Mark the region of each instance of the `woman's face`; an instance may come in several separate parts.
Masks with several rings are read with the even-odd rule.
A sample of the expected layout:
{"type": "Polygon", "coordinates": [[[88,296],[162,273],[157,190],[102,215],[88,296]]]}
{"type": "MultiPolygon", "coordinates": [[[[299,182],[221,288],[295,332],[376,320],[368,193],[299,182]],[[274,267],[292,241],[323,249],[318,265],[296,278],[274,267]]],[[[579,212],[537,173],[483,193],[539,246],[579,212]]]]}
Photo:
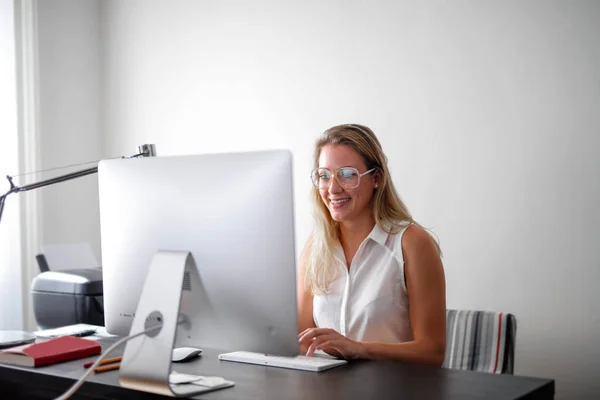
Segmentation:
{"type": "Polygon", "coordinates": [[[376,182],[375,181],[375,171],[360,177],[359,180],[359,186],[355,188],[343,188],[334,176],[340,167],[353,167],[357,169],[359,174],[365,173],[367,169],[362,157],[353,149],[349,146],[345,145],[337,145],[327,144],[321,150],[319,161],[319,168],[326,168],[330,171],[332,175],[329,186],[319,189],[322,200],[329,210],[332,217],[335,221],[342,222],[347,222],[357,220],[372,214],[371,201],[376,182]]]}

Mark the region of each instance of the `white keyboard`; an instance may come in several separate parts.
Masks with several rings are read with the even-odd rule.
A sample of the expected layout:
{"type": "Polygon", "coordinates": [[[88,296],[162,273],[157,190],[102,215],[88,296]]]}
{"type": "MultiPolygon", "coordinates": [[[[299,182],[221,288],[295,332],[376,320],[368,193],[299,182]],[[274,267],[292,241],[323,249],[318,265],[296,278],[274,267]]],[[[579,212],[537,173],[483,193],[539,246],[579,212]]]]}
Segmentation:
{"type": "Polygon", "coordinates": [[[254,364],[277,367],[294,369],[318,372],[348,363],[344,360],[314,356],[310,357],[304,356],[286,357],[242,351],[227,353],[218,355],[219,360],[230,361],[254,364]]]}

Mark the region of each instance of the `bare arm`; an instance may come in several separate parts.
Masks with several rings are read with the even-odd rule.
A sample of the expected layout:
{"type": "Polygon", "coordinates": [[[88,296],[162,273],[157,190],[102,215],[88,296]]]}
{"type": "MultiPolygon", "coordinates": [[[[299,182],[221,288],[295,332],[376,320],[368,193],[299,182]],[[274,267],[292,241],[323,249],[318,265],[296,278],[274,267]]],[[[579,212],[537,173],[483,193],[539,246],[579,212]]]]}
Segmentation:
{"type": "MultiPolygon", "coordinates": [[[[299,334],[307,329],[316,327],[313,317],[313,296],[309,288],[305,288],[304,279],[305,271],[308,266],[310,250],[310,242],[307,242],[300,258],[297,280],[297,294],[298,316],[298,322],[299,334]]],[[[301,346],[300,350],[303,352],[307,352],[307,346],[301,346]]]]}
{"type": "Polygon", "coordinates": [[[416,226],[408,227],[402,239],[402,246],[405,262],[405,270],[409,302],[409,310],[411,326],[413,331],[413,341],[399,344],[363,343],[365,350],[365,357],[372,359],[384,359],[423,364],[429,364],[441,366],[444,360],[446,341],[446,317],[445,278],[442,263],[433,240],[426,231],[416,226]]]}

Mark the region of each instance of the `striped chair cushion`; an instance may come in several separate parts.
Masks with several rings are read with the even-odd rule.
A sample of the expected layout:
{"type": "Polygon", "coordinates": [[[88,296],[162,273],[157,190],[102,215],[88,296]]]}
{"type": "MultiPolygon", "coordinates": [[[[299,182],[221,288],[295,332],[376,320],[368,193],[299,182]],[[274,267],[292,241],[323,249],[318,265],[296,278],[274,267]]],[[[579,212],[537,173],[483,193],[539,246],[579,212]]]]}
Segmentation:
{"type": "Polygon", "coordinates": [[[513,374],[516,331],[516,318],[511,313],[462,310],[447,310],[447,329],[446,352],[443,367],[457,369],[494,373],[513,374]]]}

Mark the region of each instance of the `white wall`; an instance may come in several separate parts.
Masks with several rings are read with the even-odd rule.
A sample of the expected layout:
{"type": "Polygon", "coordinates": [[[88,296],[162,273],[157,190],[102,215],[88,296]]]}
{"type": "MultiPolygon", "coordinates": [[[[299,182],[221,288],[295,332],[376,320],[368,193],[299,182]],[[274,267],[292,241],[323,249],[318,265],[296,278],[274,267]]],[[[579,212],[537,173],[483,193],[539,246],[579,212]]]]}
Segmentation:
{"type": "MultiPolygon", "coordinates": [[[[15,61],[15,31],[14,6],[12,1],[0,1],[0,8],[0,63],[0,195],[4,194],[11,188],[4,176],[18,174],[19,162],[17,116],[17,94],[15,61]]],[[[20,205],[16,195],[12,195],[7,199],[0,224],[0,330],[19,330],[23,328],[21,278],[21,250],[19,217],[20,213],[20,205]]]]}
{"type": "Polygon", "coordinates": [[[390,160],[393,179],[417,219],[438,233],[445,256],[449,307],[509,311],[518,317],[516,374],[556,378],[557,399],[592,398],[599,392],[600,350],[596,340],[600,325],[600,245],[600,175],[600,86],[597,74],[600,69],[600,3],[592,1],[464,1],[442,2],[372,1],[285,2],[275,1],[113,1],[102,2],[102,31],[105,87],[104,156],[127,154],[140,143],[156,143],[159,155],[287,147],[295,153],[298,246],[307,238],[311,223],[308,199],[312,144],[318,133],[335,124],[353,122],[368,124],[379,136],[390,160]]]}
{"type": "MultiPolygon", "coordinates": [[[[37,2],[39,62],[39,122],[41,142],[41,170],[98,160],[102,157],[101,140],[101,75],[102,61],[100,57],[100,0],[45,0],[37,2]]],[[[100,255],[100,238],[97,175],[91,175],[40,189],[42,224],[42,245],[84,243],[89,243],[98,259],[100,255]]],[[[37,177],[37,180],[47,178],[93,166],[86,165],[72,168],[49,172],[37,177]]],[[[50,268],[61,268],[52,264],[50,268]]]]}

